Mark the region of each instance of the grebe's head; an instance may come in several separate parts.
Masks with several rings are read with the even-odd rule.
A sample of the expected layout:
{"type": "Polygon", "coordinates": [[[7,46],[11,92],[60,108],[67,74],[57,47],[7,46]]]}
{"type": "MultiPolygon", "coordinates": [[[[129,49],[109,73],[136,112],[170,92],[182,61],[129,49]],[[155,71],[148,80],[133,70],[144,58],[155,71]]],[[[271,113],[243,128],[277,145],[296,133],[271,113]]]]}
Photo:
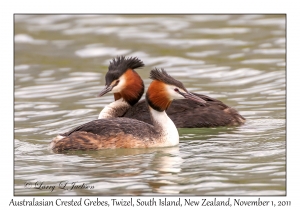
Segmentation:
{"type": "Polygon", "coordinates": [[[111,60],[108,70],[107,74],[105,76],[106,83],[104,89],[99,93],[99,97],[104,95],[109,92],[114,93],[115,100],[122,98],[126,101],[132,106],[139,101],[142,96],[144,92],[144,85],[143,81],[140,77],[133,69],[139,68],[144,66],[144,64],[141,60],[136,57],[130,57],[126,58],[123,56],[119,56],[111,60]]]}
{"type": "Polygon", "coordinates": [[[167,73],[164,69],[158,70],[160,69],[153,69],[150,73],[150,78],[153,79],[147,91],[146,96],[146,101],[147,99],[149,105],[154,109],[158,111],[162,111],[166,110],[169,106],[172,100],[177,99],[182,99],[184,98],[192,100],[198,102],[203,105],[205,106],[206,101],[198,97],[187,91],[183,84],[179,81],[175,80],[174,78],[167,74],[167,73]]]}

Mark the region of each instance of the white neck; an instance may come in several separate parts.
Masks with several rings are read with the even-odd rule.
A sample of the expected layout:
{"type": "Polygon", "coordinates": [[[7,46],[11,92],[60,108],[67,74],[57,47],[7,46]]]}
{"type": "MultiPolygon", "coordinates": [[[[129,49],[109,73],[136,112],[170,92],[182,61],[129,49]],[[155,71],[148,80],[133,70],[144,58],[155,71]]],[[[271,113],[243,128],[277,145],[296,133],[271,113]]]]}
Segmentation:
{"type": "Polygon", "coordinates": [[[117,100],[104,107],[104,108],[100,113],[98,119],[101,119],[114,118],[123,116],[127,110],[131,107],[123,98],[121,98],[117,100]]]}
{"type": "Polygon", "coordinates": [[[162,134],[161,138],[162,138],[164,146],[173,146],[178,144],[179,142],[179,136],[178,131],[175,125],[171,119],[168,116],[165,111],[161,112],[155,110],[150,107],[149,107],[152,118],[153,124],[155,129],[160,130],[160,131],[162,134]]]}

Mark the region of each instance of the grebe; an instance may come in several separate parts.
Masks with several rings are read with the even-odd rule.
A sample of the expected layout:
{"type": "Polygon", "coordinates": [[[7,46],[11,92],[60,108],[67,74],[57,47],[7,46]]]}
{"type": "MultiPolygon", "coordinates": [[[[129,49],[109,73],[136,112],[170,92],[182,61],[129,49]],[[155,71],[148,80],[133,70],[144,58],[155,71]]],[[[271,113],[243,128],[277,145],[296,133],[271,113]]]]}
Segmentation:
{"type": "MultiPolygon", "coordinates": [[[[100,92],[99,97],[111,91],[114,93],[115,101],[103,109],[100,113],[98,119],[103,119],[113,117],[125,117],[135,119],[146,122],[150,124],[152,123],[148,107],[146,100],[139,101],[144,91],[144,86],[143,81],[139,75],[133,69],[145,66],[143,62],[137,58],[126,58],[123,56],[114,58],[110,63],[109,69],[105,77],[106,81],[106,87],[100,92]]],[[[238,113],[235,109],[230,107],[218,100],[202,94],[192,93],[206,101],[207,106],[202,106],[193,101],[184,99],[176,100],[170,105],[166,112],[178,129],[179,128],[193,128],[206,127],[229,126],[236,126],[244,124],[245,118],[238,113]]]]}
{"type": "Polygon", "coordinates": [[[106,87],[100,92],[98,96],[102,96],[108,92],[113,92],[114,94],[115,101],[105,107],[100,113],[98,119],[104,119],[123,116],[128,110],[138,102],[144,93],[144,84],[141,78],[134,69],[143,67],[144,63],[137,58],[131,58],[125,59],[125,57],[118,57],[117,59],[113,59],[109,66],[107,74],[105,75],[106,83],[106,87]]]}
{"type": "Polygon", "coordinates": [[[153,125],[134,119],[124,118],[118,118],[100,119],[92,121],[77,127],[66,133],[59,135],[52,141],[50,146],[54,152],[60,152],[68,150],[96,150],[110,148],[143,148],[176,146],[179,142],[179,135],[176,126],[168,116],[165,111],[170,105],[173,99],[186,98],[197,102],[203,105],[206,103],[204,100],[188,92],[181,82],[177,81],[169,75],[162,69],[153,69],[150,73],[150,78],[153,80],[150,85],[146,94],[146,98],[149,109],[152,122],[153,125]]]}

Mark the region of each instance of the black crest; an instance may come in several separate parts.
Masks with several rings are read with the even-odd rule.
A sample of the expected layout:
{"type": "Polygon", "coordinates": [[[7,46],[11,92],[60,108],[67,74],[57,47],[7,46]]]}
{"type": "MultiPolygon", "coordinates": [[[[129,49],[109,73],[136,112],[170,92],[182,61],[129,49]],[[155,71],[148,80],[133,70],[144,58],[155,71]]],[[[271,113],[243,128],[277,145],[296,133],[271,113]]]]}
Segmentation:
{"type": "Polygon", "coordinates": [[[139,68],[144,66],[144,64],[141,60],[136,57],[130,57],[126,58],[125,56],[119,56],[111,60],[109,67],[108,66],[108,71],[105,78],[106,78],[106,85],[108,85],[113,81],[117,79],[122,76],[122,74],[126,72],[127,69],[134,69],[139,68]]]}
{"type": "Polygon", "coordinates": [[[125,58],[125,56],[119,56],[111,60],[108,70],[109,68],[109,71],[117,70],[123,73],[124,73],[128,68],[133,69],[139,68],[144,66],[144,64],[141,60],[136,57],[131,57],[125,58]]]}
{"type": "Polygon", "coordinates": [[[156,68],[152,70],[151,69],[150,75],[150,79],[155,80],[157,80],[165,83],[171,85],[173,85],[182,89],[186,91],[187,91],[186,89],[180,81],[176,80],[167,73],[162,67],[162,69],[158,69],[156,68]]]}

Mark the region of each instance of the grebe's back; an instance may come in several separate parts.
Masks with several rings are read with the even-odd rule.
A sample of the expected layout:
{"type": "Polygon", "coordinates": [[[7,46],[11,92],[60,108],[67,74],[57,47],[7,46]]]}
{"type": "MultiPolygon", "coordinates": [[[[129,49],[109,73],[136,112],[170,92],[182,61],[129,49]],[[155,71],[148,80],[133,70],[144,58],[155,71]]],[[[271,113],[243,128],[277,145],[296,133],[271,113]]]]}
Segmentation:
{"type": "MultiPolygon", "coordinates": [[[[175,100],[172,103],[166,111],[166,112],[171,119],[173,121],[177,128],[194,128],[207,127],[230,126],[238,126],[244,124],[245,118],[238,113],[234,108],[228,106],[222,102],[216,99],[201,94],[193,93],[195,95],[206,101],[206,106],[199,105],[199,104],[192,101],[183,99],[175,100]]],[[[128,109],[122,117],[130,118],[135,119],[146,122],[151,124],[151,120],[149,111],[147,108],[147,103],[145,100],[141,100],[136,104],[128,109]]]]}

